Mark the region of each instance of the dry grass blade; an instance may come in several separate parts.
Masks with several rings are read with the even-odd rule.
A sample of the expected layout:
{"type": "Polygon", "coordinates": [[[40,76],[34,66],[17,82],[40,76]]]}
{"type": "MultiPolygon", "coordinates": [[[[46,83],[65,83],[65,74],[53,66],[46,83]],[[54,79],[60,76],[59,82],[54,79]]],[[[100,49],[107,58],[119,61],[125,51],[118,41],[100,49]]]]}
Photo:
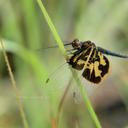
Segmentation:
{"type": "Polygon", "coordinates": [[[54,128],[57,128],[57,125],[56,118],[53,118],[51,121],[52,126],[50,127],[54,128]]]}
{"type": "Polygon", "coordinates": [[[23,106],[22,102],[20,98],[21,96],[16,84],[16,81],[15,81],[13,73],[8,59],[4,46],[2,39],[0,37],[0,41],[2,49],[2,50],[4,57],[7,67],[8,71],[11,81],[14,91],[15,92],[18,105],[21,116],[24,126],[24,128],[29,128],[28,122],[27,122],[25,114],[23,107],[23,106]]]}
{"type": "Polygon", "coordinates": [[[68,93],[71,86],[71,84],[73,79],[70,79],[70,80],[67,86],[66,85],[66,89],[65,89],[60,101],[58,107],[57,120],[57,124],[59,124],[60,115],[64,104],[64,102],[68,93]]]}

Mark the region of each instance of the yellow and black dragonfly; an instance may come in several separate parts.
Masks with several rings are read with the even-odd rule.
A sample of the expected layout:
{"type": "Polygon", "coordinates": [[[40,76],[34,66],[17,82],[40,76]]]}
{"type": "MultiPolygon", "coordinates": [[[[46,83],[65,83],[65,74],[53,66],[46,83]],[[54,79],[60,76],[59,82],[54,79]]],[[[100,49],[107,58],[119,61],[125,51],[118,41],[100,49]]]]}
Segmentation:
{"type": "MultiPolygon", "coordinates": [[[[72,66],[72,68],[76,69],[77,70],[83,70],[82,75],[85,79],[95,84],[99,84],[108,73],[110,68],[110,64],[108,58],[104,55],[109,55],[122,58],[128,58],[128,56],[124,55],[123,55],[116,53],[110,51],[97,46],[93,42],[88,40],[89,41],[80,41],[77,39],[76,39],[71,42],[63,45],[66,45],[64,46],[71,45],[73,49],[67,50],[69,53],[69,59],[67,61],[68,64],[72,66]]],[[[58,46],[53,46],[56,47],[58,46]]],[[[51,48],[53,47],[48,47],[51,48]]]]}

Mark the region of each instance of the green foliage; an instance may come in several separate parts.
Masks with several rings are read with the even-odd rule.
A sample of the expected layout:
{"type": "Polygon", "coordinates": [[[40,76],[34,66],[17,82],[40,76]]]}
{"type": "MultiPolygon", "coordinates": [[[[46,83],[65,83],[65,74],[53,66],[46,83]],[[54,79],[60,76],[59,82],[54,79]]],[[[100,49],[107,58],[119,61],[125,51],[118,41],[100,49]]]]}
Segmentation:
{"type": "MultiPolygon", "coordinates": [[[[40,0],[35,1],[33,0],[20,0],[22,1],[9,0],[5,1],[1,0],[0,5],[0,33],[6,49],[10,54],[10,61],[13,69],[14,76],[16,80],[18,88],[21,93],[26,116],[30,128],[42,128],[56,127],[58,108],[63,94],[66,87],[71,82],[69,82],[72,75],[66,66],[64,66],[52,76],[48,84],[44,83],[51,73],[60,65],[65,62],[63,55],[67,57],[63,44],[61,40],[71,41],[75,38],[79,38],[81,40],[92,40],[99,46],[115,51],[127,51],[128,43],[128,26],[127,18],[128,10],[128,0],[104,0],[100,1],[90,0],[84,0],[80,1],[74,0],[51,0],[43,1],[45,8],[42,5],[40,0]],[[40,49],[44,47],[53,46],[57,43],[60,49],[49,49],[40,51],[36,51],[36,49],[40,49]],[[38,2],[41,7],[39,9],[38,2]],[[43,15],[40,9],[42,9],[43,15]],[[57,32],[57,31],[59,32],[59,37],[57,32]],[[50,17],[49,19],[48,13],[50,17]]],[[[73,86],[77,83],[73,81],[67,95],[65,98],[59,118],[59,125],[61,128],[70,127],[79,127],[83,128],[88,127],[100,127],[100,125],[89,101],[85,87],[89,88],[87,84],[83,84],[76,74],[71,68],[76,81],[79,86],[73,86]],[[76,90],[79,89],[82,96],[82,100],[86,106],[73,104],[72,88],[76,90]]],[[[0,64],[0,79],[1,77],[0,86],[0,92],[3,97],[4,104],[1,103],[0,111],[1,116],[0,119],[0,127],[10,128],[19,127],[23,127],[19,118],[19,111],[17,115],[18,108],[15,104],[16,100],[14,92],[11,89],[10,82],[7,82],[8,76],[2,53],[0,55],[1,59],[0,64]],[[7,115],[7,119],[11,116],[12,121],[5,122],[5,115],[7,115]],[[13,109],[13,113],[12,115],[8,112],[12,112],[13,109]],[[5,108],[4,112],[1,108],[5,108]],[[7,96],[8,100],[5,100],[7,96]]],[[[112,68],[112,72],[107,80],[102,86],[109,85],[115,85],[121,96],[122,100],[126,107],[128,107],[128,103],[127,99],[128,95],[127,90],[128,90],[127,75],[127,61],[124,61],[110,58],[112,68]]],[[[91,84],[91,88],[95,88],[95,87],[91,84]]],[[[90,95],[92,94],[88,91],[90,95]]],[[[101,124],[102,119],[100,119],[101,124]]]]}

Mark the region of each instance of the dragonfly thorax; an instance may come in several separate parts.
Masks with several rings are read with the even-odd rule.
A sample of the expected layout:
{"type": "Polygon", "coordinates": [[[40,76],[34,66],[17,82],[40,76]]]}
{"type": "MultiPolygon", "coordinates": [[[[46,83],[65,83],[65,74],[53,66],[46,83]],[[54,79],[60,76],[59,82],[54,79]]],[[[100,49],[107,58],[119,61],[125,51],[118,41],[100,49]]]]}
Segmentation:
{"type": "Polygon", "coordinates": [[[81,42],[81,48],[85,48],[84,49],[90,46],[96,47],[95,46],[95,44],[89,40],[87,41],[81,42]]]}

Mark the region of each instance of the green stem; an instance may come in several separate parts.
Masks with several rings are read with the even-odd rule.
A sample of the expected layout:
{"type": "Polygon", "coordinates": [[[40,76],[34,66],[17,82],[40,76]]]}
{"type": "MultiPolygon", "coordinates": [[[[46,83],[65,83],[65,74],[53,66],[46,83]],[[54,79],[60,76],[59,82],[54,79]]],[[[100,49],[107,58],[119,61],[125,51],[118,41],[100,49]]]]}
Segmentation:
{"type": "MultiPolygon", "coordinates": [[[[84,100],[88,110],[91,116],[91,117],[95,124],[97,128],[101,128],[101,126],[96,114],[93,108],[89,99],[86,91],[84,87],[84,85],[83,87],[76,73],[73,69],[70,68],[74,78],[79,88],[84,100]]],[[[50,29],[51,30],[54,37],[61,51],[67,60],[68,56],[66,55],[66,51],[60,37],[53,24],[50,17],[49,16],[42,2],[40,1],[42,0],[37,0],[37,2],[41,10],[48,25],[50,29]]]]}

